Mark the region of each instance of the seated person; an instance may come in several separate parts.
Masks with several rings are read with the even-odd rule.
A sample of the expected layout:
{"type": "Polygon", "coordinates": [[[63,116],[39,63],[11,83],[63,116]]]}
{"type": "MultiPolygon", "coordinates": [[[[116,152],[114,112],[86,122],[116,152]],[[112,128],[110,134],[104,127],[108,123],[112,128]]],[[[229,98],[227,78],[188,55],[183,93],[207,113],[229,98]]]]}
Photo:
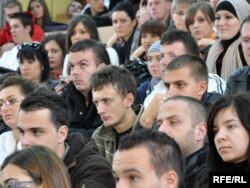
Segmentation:
{"type": "Polygon", "coordinates": [[[92,89],[93,101],[96,106],[98,114],[99,114],[103,122],[103,124],[95,130],[92,136],[97,144],[99,151],[112,164],[113,156],[119,144],[121,138],[128,134],[132,133],[138,129],[137,125],[139,120],[140,115],[142,111],[141,105],[139,109],[133,108],[136,95],[136,84],[135,80],[133,76],[127,69],[116,66],[108,66],[97,72],[93,74],[91,79],[90,86],[92,89]]]}
{"type": "Polygon", "coordinates": [[[21,76],[38,84],[41,85],[45,86],[54,91],[54,87],[58,84],[58,81],[50,78],[50,68],[48,55],[43,46],[38,43],[23,43],[20,47],[18,52],[17,57],[19,61],[19,67],[18,72],[21,76]]]}
{"type": "Polygon", "coordinates": [[[0,59],[0,67],[3,67],[12,70],[16,71],[18,69],[19,63],[17,57],[18,49],[21,44],[25,42],[28,43],[34,41],[32,40],[33,28],[33,24],[32,20],[30,16],[24,13],[18,12],[20,13],[15,13],[11,16],[10,20],[9,24],[10,22],[11,33],[13,41],[16,45],[15,47],[8,51],[4,52],[1,58],[0,59]]]}
{"type": "Polygon", "coordinates": [[[184,188],[184,164],[182,155],[179,147],[177,143],[170,137],[167,134],[152,130],[142,130],[135,133],[125,136],[121,141],[115,154],[112,166],[113,172],[116,182],[116,188],[132,188],[136,187],[145,188],[184,188]]]}
{"type": "Polygon", "coordinates": [[[69,4],[66,10],[66,13],[57,15],[57,16],[56,20],[61,23],[69,24],[70,20],[74,17],[80,14],[82,9],[83,9],[83,4],[78,0],[72,0],[69,4]]]}
{"type": "Polygon", "coordinates": [[[61,30],[65,30],[67,29],[67,25],[65,24],[54,22],[53,21],[50,14],[48,7],[45,0],[30,0],[28,4],[28,11],[31,11],[33,15],[35,18],[35,23],[41,27],[43,28],[44,32],[48,32],[61,30]]]}
{"type": "Polygon", "coordinates": [[[249,28],[250,30],[250,16],[249,16],[247,17],[246,17],[242,24],[241,31],[241,38],[242,38],[241,42],[242,50],[244,55],[245,61],[246,61],[248,65],[241,68],[236,71],[236,73],[229,77],[226,88],[225,95],[233,95],[239,93],[246,92],[250,90],[250,80],[249,76],[250,66],[250,58],[249,53],[250,47],[249,43],[250,37],[249,28]]]}
{"type": "Polygon", "coordinates": [[[99,1],[93,0],[88,0],[89,6],[85,11],[84,14],[86,14],[90,16],[95,20],[96,24],[98,27],[103,26],[111,26],[112,24],[111,18],[110,17],[110,13],[107,8],[106,8],[104,4],[104,0],[97,0],[99,1]]]}
{"type": "MultiPolygon", "coordinates": [[[[4,15],[6,23],[0,32],[0,54],[11,49],[16,45],[14,41],[13,40],[10,30],[11,29],[9,24],[11,16],[15,13],[20,12],[22,12],[22,6],[20,2],[16,0],[8,0],[4,5],[4,15]]],[[[32,40],[40,42],[43,38],[44,37],[44,33],[41,27],[35,24],[33,26],[32,40]]]]}

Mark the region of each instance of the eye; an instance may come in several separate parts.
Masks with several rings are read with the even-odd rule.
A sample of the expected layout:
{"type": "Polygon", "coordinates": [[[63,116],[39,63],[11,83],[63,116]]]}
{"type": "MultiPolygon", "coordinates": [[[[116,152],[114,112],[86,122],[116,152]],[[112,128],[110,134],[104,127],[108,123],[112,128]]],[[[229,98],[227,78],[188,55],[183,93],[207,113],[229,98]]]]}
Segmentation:
{"type": "Polygon", "coordinates": [[[35,136],[39,136],[42,132],[41,130],[35,129],[33,130],[32,131],[32,132],[35,136]]]}
{"type": "Polygon", "coordinates": [[[178,83],[176,84],[178,88],[183,88],[188,84],[182,83],[178,83]]]}
{"type": "Polygon", "coordinates": [[[22,129],[18,129],[19,133],[22,135],[24,135],[24,131],[22,129]]]}
{"type": "Polygon", "coordinates": [[[233,128],[238,127],[234,124],[230,124],[226,127],[229,129],[235,129],[233,128]]]}
{"type": "Polygon", "coordinates": [[[52,49],[51,51],[52,53],[56,53],[58,51],[56,49],[52,49]]]}
{"type": "Polygon", "coordinates": [[[28,62],[30,64],[34,62],[34,60],[33,59],[29,59],[28,62]]]}
{"type": "Polygon", "coordinates": [[[175,126],[179,124],[179,121],[175,120],[171,120],[170,123],[171,126],[175,126]]]}
{"type": "Polygon", "coordinates": [[[16,103],[18,101],[16,99],[12,98],[8,100],[9,104],[11,104],[11,105],[16,103]]]}

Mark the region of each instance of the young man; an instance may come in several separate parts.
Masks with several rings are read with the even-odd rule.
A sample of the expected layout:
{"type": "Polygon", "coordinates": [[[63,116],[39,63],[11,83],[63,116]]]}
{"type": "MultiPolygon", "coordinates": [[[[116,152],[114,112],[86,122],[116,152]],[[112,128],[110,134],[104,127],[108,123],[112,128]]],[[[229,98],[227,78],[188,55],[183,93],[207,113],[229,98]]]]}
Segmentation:
{"type": "Polygon", "coordinates": [[[206,137],[207,130],[206,119],[206,109],[204,105],[198,100],[192,97],[181,96],[169,97],[160,107],[157,118],[157,124],[160,131],[165,133],[174,139],[180,147],[182,153],[185,158],[185,187],[199,187],[196,183],[197,176],[205,170],[206,170],[206,163],[207,145],[204,145],[206,137]]]}
{"type": "Polygon", "coordinates": [[[24,13],[14,13],[11,17],[9,22],[11,30],[11,34],[13,41],[16,45],[15,47],[8,51],[4,52],[0,60],[0,66],[9,69],[16,71],[19,67],[19,63],[17,58],[18,48],[22,43],[26,42],[28,43],[33,41],[32,39],[33,29],[33,25],[31,17],[24,13]]]}
{"type": "Polygon", "coordinates": [[[116,180],[116,188],[133,188],[137,187],[150,188],[184,188],[183,179],[184,165],[182,155],[179,147],[175,141],[170,137],[164,133],[152,130],[142,130],[126,136],[122,139],[114,156],[112,167],[114,176],[116,180]]]}
{"type": "MultiPolygon", "coordinates": [[[[13,39],[11,35],[11,29],[9,24],[11,16],[15,13],[22,12],[22,6],[20,2],[16,0],[8,0],[4,5],[4,15],[6,23],[2,30],[0,32],[0,52],[8,51],[9,50],[15,46],[15,41],[13,41],[13,39]]],[[[32,40],[35,41],[40,41],[43,39],[44,35],[42,28],[37,25],[33,25],[33,29],[34,31],[32,36],[32,40]]]]}
{"type": "Polygon", "coordinates": [[[117,66],[107,66],[107,67],[93,74],[91,81],[91,86],[92,90],[93,100],[96,106],[98,113],[103,121],[103,125],[97,128],[93,135],[94,140],[95,140],[101,154],[106,157],[109,162],[112,163],[113,156],[119,144],[119,140],[125,135],[130,133],[136,129],[136,125],[138,122],[139,117],[142,110],[134,111],[133,106],[135,99],[137,89],[136,86],[136,82],[133,76],[127,69],[121,68],[117,66]],[[138,111],[140,111],[138,117],[137,115],[138,111]]]}
{"type": "MultiPolygon", "coordinates": [[[[171,61],[172,60],[177,57],[186,54],[191,54],[198,57],[200,59],[197,61],[201,61],[205,64],[199,57],[199,49],[197,44],[195,40],[189,33],[182,31],[176,30],[171,31],[163,33],[161,40],[161,60],[160,62],[162,74],[162,80],[158,84],[154,86],[154,90],[147,97],[144,102],[145,109],[141,117],[140,122],[143,127],[151,127],[157,116],[158,110],[159,110],[159,106],[167,95],[166,96],[167,89],[163,81],[164,73],[166,68],[171,61]]],[[[208,79],[209,81],[206,89],[203,93],[207,95],[206,97],[213,97],[206,93],[211,93],[211,95],[218,95],[212,93],[216,92],[220,92],[219,93],[223,92],[223,88],[225,87],[225,81],[220,78],[216,75],[208,74],[208,79]]],[[[189,95],[184,93],[183,91],[182,95],[189,95]]]]}
{"type": "Polygon", "coordinates": [[[170,24],[171,18],[171,6],[172,0],[148,0],[148,9],[150,14],[152,18],[159,21],[167,27],[165,28],[168,28],[170,24]]]}
{"type": "Polygon", "coordinates": [[[93,102],[92,95],[89,83],[90,78],[94,72],[105,67],[106,65],[110,64],[110,60],[107,52],[104,46],[100,43],[96,41],[92,40],[84,40],[76,43],[70,48],[69,53],[69,62],[71,75],[74,79],[67,85],[62,94],[63,98],[69,106],[71,110],[70,131],[75,131],[80,132],[87,137],[91,137],[94,130],[102,124],[100,117],[97,113],[96,107],[93,102]]]}
{"type": "Polygon", "coordinates": [[[105,158],[100,155],[96,146],[93,140],[89,141],[80,133],[68,134],[69,116],[68,107],[61,97],[49,90],[42,87],[37,90],[24,100],[21,104],[18,119],[18,128],[20,132],[20,138],[23,149],[35,145],[43,145],[53,150],[63,161],[67,167],[71,180],[72,187],[84,187],[97,188],[115,187],[111,171],[110,165],[105,158]]]}
{"type": "Polygon", "coordinates": [[[245,18],[246,19],[242,22],[241,29],[241,44],[244,56],[245,59],[248,65],[249,66],[245,66],[239,69],[236,73],[229,77],[227,84],[225,95],[233,95],[242,92],[246,92],[250,90],[250,80],[249,76],[250,66],[250,55],[249,57],[250,49],[250,35],[249,31],[250,27],[250,16],[249,16],[245,18]]]}

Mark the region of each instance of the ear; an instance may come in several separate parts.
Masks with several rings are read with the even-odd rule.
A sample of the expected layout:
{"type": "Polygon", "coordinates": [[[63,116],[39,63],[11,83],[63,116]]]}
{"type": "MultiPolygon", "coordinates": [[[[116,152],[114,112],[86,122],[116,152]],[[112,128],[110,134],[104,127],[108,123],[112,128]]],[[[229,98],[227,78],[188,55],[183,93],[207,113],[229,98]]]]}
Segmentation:
{"type": "Polygon", "coordinates": [[[135,97],[132,93],[128,93],[126,97],[125,98],[125,106],[129,108],[130,107],[134,104],[135,98],[135,97]]]}
{"type": "Polygon", "coordinates": [[[207,91],[208,87],[208,83],[205,81],[201,81],[199,84],[199,89],[198,93],[199,99],[201,99],[204,93],[207,91]]]}
{"type": "Polygon", "coordinates": [[[58,143],[63,143],[67,137],[68,133],[68,127],[64,125],[62,126],[60,126],[57,132],[58,132],[58,143]]]}
{"type": "Polygon", "coordinates": [[[137,23],[136,19],[134,19],[133,21],[132,19],[133,27],[135,27],[137,23]]]}
{"type": "Polygon", "coordinates": [[[106,67],[107,65],[104,63],[102,63],[97,66],[98,70],[99,70],[106,67]]]}
{"type": "Polygon", "coordinates": [[[178,182],[179,184],[180,179],[175,171],[171,170],[165,173],[161,176],[161,187],[175,188],[178,187],[178,182]]]}
{"type": "Polygon", "coordinates": [[[205,136],[206,138],[207,132],[207,126],[206,122],[200,122],[197,126],[196,124],[195,133],[195,138],[197,142],[202,141],[202,143],[203,143],[205,136]]]}
{"type": "Polygon", "coordinates": [[[31,25],[30,27],[29,25],[25,27],[25,30],[28,31],[26,32],[30,34],[31,30],[31,25]]]}
{"type": "Polygon", "coordinates": [[[167,7],[170,13],[171,13],[171,11],[172,1],[168,1],[167,3],[167,7]]]}

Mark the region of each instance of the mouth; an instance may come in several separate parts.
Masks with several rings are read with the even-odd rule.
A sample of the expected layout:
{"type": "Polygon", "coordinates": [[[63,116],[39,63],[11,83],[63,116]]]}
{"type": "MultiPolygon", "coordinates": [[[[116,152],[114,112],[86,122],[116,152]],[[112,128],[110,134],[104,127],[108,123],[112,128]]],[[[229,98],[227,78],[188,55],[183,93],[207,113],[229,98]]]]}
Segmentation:
{"type": "Polygon", "coordinates": [[[105,116],[106,117],[101,117],[102,121],[108,121],[109,119],[109,117],[105,116]]]}
{"type": "Polygon", "coordinates": [[[9,115],[4,115],[3,118],[5,120],[7,120],[11,119],[12,115],[8,114],[9,115]]]}
{"type": "Polygon", "coordinates": [[[221,146],[223,147],[219,147],[219,152],[222,152],[227,150],[231,148],[232,147],[226,146],[221,146]]]}

